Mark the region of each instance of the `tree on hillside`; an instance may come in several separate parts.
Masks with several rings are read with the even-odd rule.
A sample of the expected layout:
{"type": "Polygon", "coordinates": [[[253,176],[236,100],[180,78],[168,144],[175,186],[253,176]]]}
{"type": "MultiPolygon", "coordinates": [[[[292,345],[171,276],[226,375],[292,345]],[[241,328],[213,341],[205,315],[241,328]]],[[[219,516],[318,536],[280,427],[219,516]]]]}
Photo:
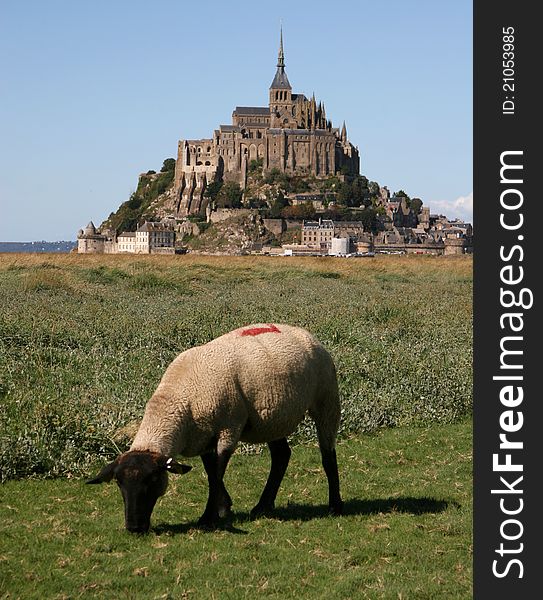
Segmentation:
{"type": "Polygon", "coordinates": [[[275,184],[287,192],[290,191],[291,185],[291,178],[287,174],[282,172],[276,168],[272,168],[268,173],[264,179],[264,183],[275,184]]]}
{"type": "Polygon", "coordinates": [[[345,206],[349,206],[351,201],[351,189],[350,185],[346,182],[340,182],[336,187],[336,201],[338,205],[345,206]]]}
{"type": "Polygon", "coordinates": [[[248,166],[248,170],[250,174],[255,174],[260,172],[261,173],[263,165],[263,158],[258,158],[260,159],[255,159],[251,160],[248,166]]]}
{"type": "Polygon", "coordinates": [[[379,211],[372,207],[367,207],[366,209],[357,214],[357,220],[362,221],[365,231],[377,232],[377,215],[379,211]]]}
{"type": "Polygon", "coordinates": [[[281,215],[284,208],[289,206],[288,200],[280,190],[277,196],[271,205],[270,214],[270,218],[279,218],[281,215]]]}
{"type": "Polygon", "coordinates": [[[361,175],[357,175],[353,180],[351,184],[351,199],[352,203],[351,206],[363,206],[369,203],[369,195],[368,182],[367,178],[361,175]]]}
{"type": "Polygon", "coordinates": [[[311,202],[307,202],[294,206],[287,206],[281,211],[281,215],[285,218],[290,219],[307,220],[315,218],[315,210],[311,202]]]}
{"type": "Polygon", "coordinates": [[[410,203],[410,207],[416,214],[420,214],[423,203],[423,201],[419,198],[413,198],[410,203]]]}
{"type": "Polygon", "coordinates": [[[242,208],[242,195],[243,193],[238,183],[233,182],[225,182],[222,186],[216,197],[217,206],[221,208],[242,208]]]}
{"type": "Polygon", "coordinates": [[[371,182],[368,182],[368,189],[371,197],[376,199],[379,195],[380,190],[380,186],[377,182],[373,181],[369,181],[371,182]]]}
{"type": "Polygon", "coordinates": [[[204,192],[204,196],[212,201],[215,201],[222,187],[223,183],[219,180],[215,180],[208,184],[204,192]]]}
{"type": "Polygon", "coordinates": [[[163,161],[163,165],[161,169],[161,172],[165,172],[174,171],[175,169],[176,162],[174,158],[168,158],[163,161]]]}
{"type": "Polygon", "coordinates": [[[339,183],[336,187],[337,193],[337,200],[338,204],[349,207],[355,207],[364,206],[370,202],[369,198],[368,181],[366,177],[357,174],[352,180],[339,183]]]}

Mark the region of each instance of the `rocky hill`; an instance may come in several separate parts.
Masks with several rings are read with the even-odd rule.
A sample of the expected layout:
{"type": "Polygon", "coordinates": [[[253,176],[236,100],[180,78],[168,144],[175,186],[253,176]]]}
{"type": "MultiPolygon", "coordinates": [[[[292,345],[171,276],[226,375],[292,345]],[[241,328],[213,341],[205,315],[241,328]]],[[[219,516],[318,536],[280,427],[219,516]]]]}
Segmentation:
{"type": "Polygon", "coordinates": [[[169,158],[163,162],[163,166],[159,173],[151,170],[139,176],[137,188],[135,192],[131,194],[130,198],[125,202],[102,223],[101,228],[113,229],[119,232],[124,231],[135,231],[139,225],[146,221],[153,221],[160,220],[160,207],[168,202],[172,195],[172,187],[175,170],[175,159],[169,158]]]}
{"type": "MultiPolygon", "coordinates": [[[[135,193],[102,223],[101,228],[121,231],[134,231],[146,221],[168,221],[177,231],[178,244],[190,250],[206,253],[243,253],[261,245],[279,245],[299,240],[300,221],[318,218],[363,221],[365,231],[376,231],[378,215],[383,212],[379,200],[384,188],[360,175],[348,176],[342,174],[321,178],[306,174],[291,175],[274,169],[264,174],[261,161],[252,161],[249,166],[244,190],[236,183],[215,181],[209,184],[204,194],[208,208],[203,214],[179,215],[179,199],[174,191],[175,159],[167,158],[159,172],[149,171],[140,175],[135,193]],[[287,232],[266,225],[269,219],[287,219],[289,225],[287,232]]],[[[412,200],[403,192],[397,192],[419,210],[422,203],[418,198],[412,200]]]]}
{"type": "Polygon", "coordinates": [[[231,215],[222,220],[209,223],[196,223],[192,233],[184,236],[181,242],[192,251],[208,254],[242,254],[257,250],[264,245],[278,246],[282,244],[291,242],[299,237],[300,227],[294,227],[287,231],[280,233],[274,233],[270,228],[266,227],[267,220],[263,219],[257,210],[241,210],[233,210],[231,215]]]}

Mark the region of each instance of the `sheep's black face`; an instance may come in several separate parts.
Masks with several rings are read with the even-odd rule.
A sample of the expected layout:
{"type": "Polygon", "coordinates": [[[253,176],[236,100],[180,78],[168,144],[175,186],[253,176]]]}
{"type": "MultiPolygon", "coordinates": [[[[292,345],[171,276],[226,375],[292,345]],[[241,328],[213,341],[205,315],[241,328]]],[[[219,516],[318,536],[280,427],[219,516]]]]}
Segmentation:
{"type": "Polygon", "coordinates": [[[158,498],[165,493],[168,482],[167,472],[178,473],[187,473],[191,467],[177,463],[172,459],[153,452],[132,451],[124,454],[108,465],[93,479],[86,482],[91,484],[107,482],[114,478],[119,487],[123,498],[125,510],[125,525],[127,530],[136,533],[145,533],[149,530],[151,514],[158,498]]]}

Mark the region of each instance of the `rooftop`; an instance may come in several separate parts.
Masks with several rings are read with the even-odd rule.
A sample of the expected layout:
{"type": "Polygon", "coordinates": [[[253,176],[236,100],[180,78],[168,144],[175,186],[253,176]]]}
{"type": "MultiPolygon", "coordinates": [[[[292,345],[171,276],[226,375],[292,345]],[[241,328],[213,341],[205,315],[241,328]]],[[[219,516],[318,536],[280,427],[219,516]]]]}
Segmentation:
{"type": "Polygon", "coordinates": [[[268,116],[270,115],[270,111],[269,107],[240,107],[238,106],[234,109],[233,114],[240,115],[263,115],[268,116]]]}
{"type": "Polygon", "coordinates": [[[171,231],[170,229],[164,226],[164,224],[160,223],[150,222],[146,222],[136,230],[139,232],[164,231],[171,231]]]}

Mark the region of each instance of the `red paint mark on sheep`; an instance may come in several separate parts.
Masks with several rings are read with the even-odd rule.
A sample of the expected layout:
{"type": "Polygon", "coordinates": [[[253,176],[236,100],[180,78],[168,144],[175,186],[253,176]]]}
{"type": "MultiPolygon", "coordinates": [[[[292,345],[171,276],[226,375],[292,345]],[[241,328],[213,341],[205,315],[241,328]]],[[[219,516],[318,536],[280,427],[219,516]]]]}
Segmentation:
{"type": "Polygon", "coordinates": [[[248,329],[241,331],[240,336],[255,336],[266,333],[282,333],[274,324],[269,324],[265,327],[257,327],[248,329]]]}

